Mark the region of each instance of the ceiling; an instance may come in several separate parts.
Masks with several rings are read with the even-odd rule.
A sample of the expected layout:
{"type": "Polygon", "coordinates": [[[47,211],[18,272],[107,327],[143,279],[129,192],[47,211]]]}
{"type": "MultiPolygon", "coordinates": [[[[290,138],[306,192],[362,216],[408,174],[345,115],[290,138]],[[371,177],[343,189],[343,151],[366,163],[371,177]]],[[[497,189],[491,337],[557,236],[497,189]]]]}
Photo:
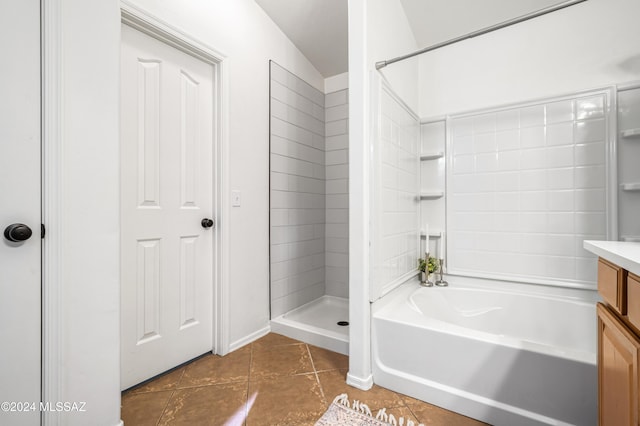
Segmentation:
{"type": "Polygon", "coordinates": [[[346,72],[348,68],[348,35],[347,0],[255,0],[324,77],[328,77],[346,72]]]}
{"type": "MultiPolygon", "coordinates": [[[[348,37],[347,0],[255,0],[325,78],[348,71],[348,37]]],[[[563,3],[565,0],[400,0],[420,49],[425,47],[487,27],[556,4],[563,3]]],[[[411,52],[398,52],[399,55],[411,52]]]]}

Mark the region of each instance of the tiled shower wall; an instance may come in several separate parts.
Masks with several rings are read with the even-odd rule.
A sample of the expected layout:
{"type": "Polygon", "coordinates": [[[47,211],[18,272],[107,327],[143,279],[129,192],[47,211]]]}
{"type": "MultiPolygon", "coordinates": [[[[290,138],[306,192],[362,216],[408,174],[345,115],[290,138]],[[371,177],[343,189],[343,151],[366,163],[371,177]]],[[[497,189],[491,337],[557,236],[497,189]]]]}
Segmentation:
{"type": "Polygon", "coordinates": [[[270,198],[270,233],[271,313],[272,319],[325,294],[325,115],[324,94],[278,65],[271,61],[271,73],[270,198]]]}
{"type": "Polygon", "coordinates": [[[606,239],[607,229],[606,179],[607,161],[607,96],[602,93],[588,96],[564,99],[454,117],[450,120],[452,161],[449,176],[447,215],[449,232],[448,245],[448,266],[450,272],[483,276],[554,281],[558,280],[590,284],[596,275],[596,259],[582,248],[583,239],[606,239]]]}
{"type": "Polygon", "coordinates": [[[346,89],[325,95],[275,63],[271,61],[271,124],[270,147],[271,152],[270,183],[270,251],[271,286],[271,316],[274,318],[326,294],[339,297],[348,297],[348,94],[346,89]]]}
{"type": "Polygon", "coordinates": [[[419,247],[419,154],[418,150],[419,136],[419,120],[383,82],[380,90],[378,134],[375,139],[374,148],[372,196],[373,204],[371,234],[371,243],[373,254],[371,265],[371,279],[372,285],[371,300],[375,300],[416,273],[419,247]]]}
{"type": "Polygon", "coordinates": [[[348,232],[348,222],[349,216],[348,201],[348,89],[326,94],[325,101],[325,116],[326,150],[325,154],[326,172],[326,236],[325,241],[326,277],[326,294],[338,297],[348,297],[348,249],[349,245],[348,232]]]}

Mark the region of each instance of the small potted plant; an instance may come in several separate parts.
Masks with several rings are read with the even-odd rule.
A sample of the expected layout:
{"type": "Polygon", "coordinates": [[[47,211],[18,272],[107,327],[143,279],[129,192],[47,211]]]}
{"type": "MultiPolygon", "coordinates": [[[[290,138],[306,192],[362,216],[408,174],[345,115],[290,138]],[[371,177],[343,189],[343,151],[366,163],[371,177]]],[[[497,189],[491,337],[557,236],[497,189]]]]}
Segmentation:
{"type": "Polygon", "coordinates": [[[438,262],[434,257],[428,256],[428,262],[426,258],[422,258],[418,259],[418,268],[421,273],[421,283],[428,285],[432,283],[430,279],[430,275],[438,271],[438,262]]]}

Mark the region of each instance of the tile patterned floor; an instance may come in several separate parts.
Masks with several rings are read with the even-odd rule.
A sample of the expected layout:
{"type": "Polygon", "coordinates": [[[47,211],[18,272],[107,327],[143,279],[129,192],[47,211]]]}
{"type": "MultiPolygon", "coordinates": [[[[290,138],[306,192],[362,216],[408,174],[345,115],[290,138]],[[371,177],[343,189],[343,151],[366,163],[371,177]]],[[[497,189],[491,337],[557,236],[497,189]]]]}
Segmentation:
{"type": "Polygon", "coordinates": [[[345,381],[349,361],[346,356],[303,343],[271,332],[262,338],[224,357],[206,355],[150,381],[124,392],[122,396],[122,418],[126,426],[167,425],[287,425],[313,425],[328,407],[336,395],[347,392],[350,400],[357,399],[367,404],[375,414],[379,408],[387,407],[387,413],[430,425],[463,426],[482,425],[482,423],[375,385],[367,392],[348,386],[345,381]]]}

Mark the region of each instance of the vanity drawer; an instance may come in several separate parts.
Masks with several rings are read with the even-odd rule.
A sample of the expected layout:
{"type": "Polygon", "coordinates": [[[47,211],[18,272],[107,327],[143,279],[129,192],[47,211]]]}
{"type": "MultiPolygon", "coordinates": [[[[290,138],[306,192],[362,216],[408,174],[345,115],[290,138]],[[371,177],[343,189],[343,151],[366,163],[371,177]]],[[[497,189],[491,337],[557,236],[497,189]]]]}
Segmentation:
{"type": "Polygon", "coordinates": [[[605,301],[615,310],[622,315],[626,315],[627,299],[625,278],[626,278],[625,270],[601,258],[598,260],[598,291],[605,301]]]}
{"type": "Polygon", "coordinates": [[[637,331],[640,331],[640,277],[632,273],[628,273],[626,281],[627,295],[627,312],[628,320],[637,331]]]}

